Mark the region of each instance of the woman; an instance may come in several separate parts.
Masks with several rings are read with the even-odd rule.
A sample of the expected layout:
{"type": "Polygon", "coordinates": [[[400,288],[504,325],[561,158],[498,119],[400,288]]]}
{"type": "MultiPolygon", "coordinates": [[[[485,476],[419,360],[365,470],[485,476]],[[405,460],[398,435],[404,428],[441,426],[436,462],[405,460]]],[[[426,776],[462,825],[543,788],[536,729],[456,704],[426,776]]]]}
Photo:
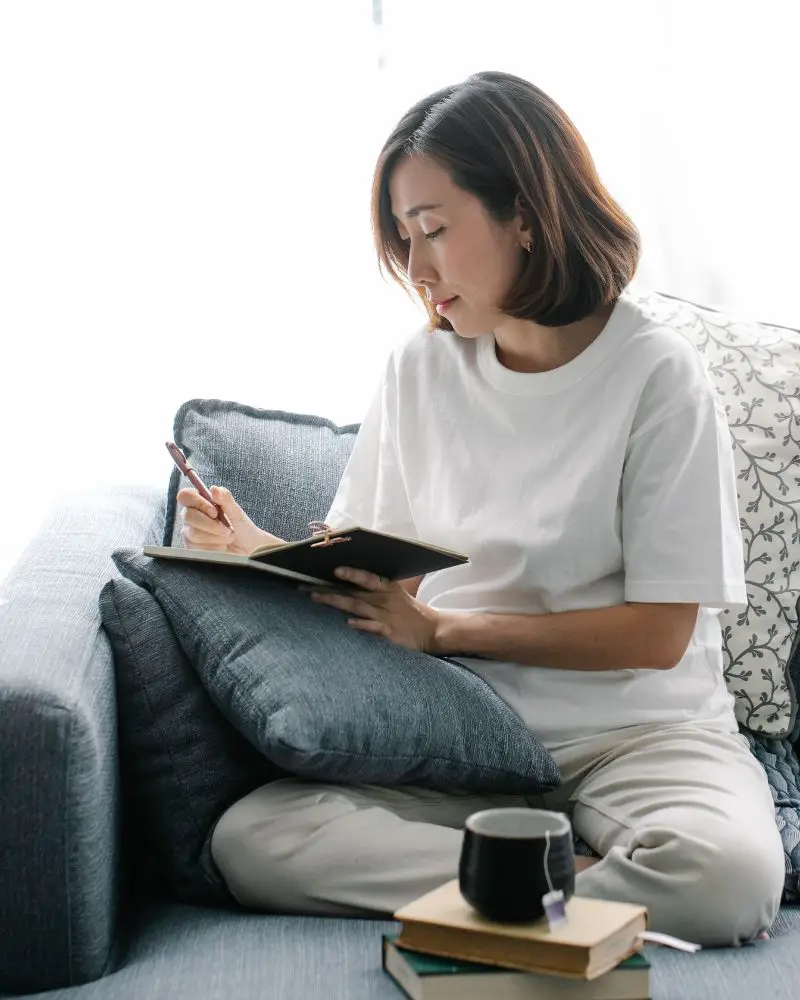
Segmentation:
{"type": "MultiPolygon", "coordinates": [[[[433,326],[393,351],[327,519],[334,527],[360,523],[470,553],[469,565],[397,585],[354,570],[343,576],[363,589],[363,597],[314,596],[345,613],[349,625],[426,654],[456,656],[489,683],[545,743],[560,768],[564,786],[545,796],[459,795],[412,788],[340,787],[286,779],[256,790],[224,814],[213,836],[213,855],[233,894],[246,905],[299,912],[384,915],[456,875],[464,818],[481,807],[527,804],[570,812],[574,828],[602,858],[596,865],[579,858],[578,894],[646,904],[653,928],[711,945],[737,944],[764,932],[777,914],[783,883],[783,855],[766,778],[741,737],[723,677],[719,609],[747,605],[729,429],[701,359],[682,335],[650,322],[625,291],[639,262],[638,232],[601,185],[585,144],[563,112],[535,86],[505,73],[480,73],[417,104],[400,121],[379,156],[372,195],[376,244],[384,267],[420,294],[433,326]]],[[[228,533],[195,491],[183,490],[185,545],[246,551],[272,537],[254,526],[227,491],[214,490],[236,528],[228,533]]]]}

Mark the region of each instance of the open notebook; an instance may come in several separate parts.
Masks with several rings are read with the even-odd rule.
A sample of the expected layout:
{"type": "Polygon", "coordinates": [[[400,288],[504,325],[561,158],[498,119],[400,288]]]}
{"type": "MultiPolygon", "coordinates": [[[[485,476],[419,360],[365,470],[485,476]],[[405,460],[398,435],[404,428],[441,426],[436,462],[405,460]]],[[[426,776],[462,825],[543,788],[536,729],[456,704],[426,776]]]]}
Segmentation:
{"type": "Polygon", "coordinates": [[[468,563],[468,556],[427,543],[356,526],[344,529],[330,529],[324,525],[311,536],[302,540],[257,547],[246,556],[168,546],[148,546],[143,549],[144,554],[152,557],[218,565],[227,565],[264,571],[300,583],[335,583],[339,589],[343,583],[333,575],[336,568],[346,566],[371,572],[393,581],[401,580],[468,563]]]}

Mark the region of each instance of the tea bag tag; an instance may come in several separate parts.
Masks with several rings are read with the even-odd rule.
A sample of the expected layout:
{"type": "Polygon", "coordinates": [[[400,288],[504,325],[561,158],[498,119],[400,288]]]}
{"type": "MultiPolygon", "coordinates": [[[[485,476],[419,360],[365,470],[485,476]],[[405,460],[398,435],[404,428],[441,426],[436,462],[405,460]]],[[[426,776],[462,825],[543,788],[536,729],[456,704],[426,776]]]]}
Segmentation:
{"type": "Polygon", "coordinates": [[[542,898],[542,904],[544,909],[544,913],[551,931],[563,926],[567,923],[566,906],[563,890],[553,890],[545,894],[542,898]]]}

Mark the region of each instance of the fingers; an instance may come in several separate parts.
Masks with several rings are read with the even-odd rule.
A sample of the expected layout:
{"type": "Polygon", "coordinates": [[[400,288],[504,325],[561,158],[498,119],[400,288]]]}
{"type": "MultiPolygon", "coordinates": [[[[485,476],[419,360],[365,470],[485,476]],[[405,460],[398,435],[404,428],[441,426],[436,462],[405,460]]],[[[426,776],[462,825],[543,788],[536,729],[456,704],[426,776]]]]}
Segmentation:
{"type": "Polygon", "coordinates": [[[310,598],[315,602],[324,604],[350,614],[365,618],[372,618],[378,609],[376,606],[360,598],[346,596],[330,592],[313,591],[310,598]]]}
{"type": "Polygon", "coordinates": [[[348,619],[347,624],[353,628],[360,631],[376,635],[380,635],[389,638],[389,631],[387,626],[383,623],[371,620],[354,619],[348,619]]]}
{"type": "Polygon", "coordinates": [[[183,522],[181,537],[184,547],[223,551],[227,549],[234,532],[223,525],[218,521],[216,507],[205,500],[194,489],[184,489],[179,491],[176,498],[183,507],[179,513],[183,522]]]}
{"type": "Polygon", "coordinates": [[[391,591],[401,588],[389,580],[372,573],[341,566],[334,571],[335,576],[363,593],[350,596],[333,593],[322,593],[314,590],[311,598],[320,603],[326,603],[343,611],[365,617],[372,617],[376,609],[383,606],[391,591]]]}
{"type": "Polygon", "coordinates": [[[334,571],[336,576],[355,586],[365,590],[378,592],[389,590],[392,586],[392,581],[372,573],[366,571],[353,569],[348,567],[339,567],[334,571]]]}
{"type": "Polygon", "coordinates": [[[222,524],[216,517],[216,510],[212,516],[198,509],[187,507],[182,513],[182,517],[185,525],[200,532],[219,537],[228,537],[231,533],[229,529],[222,524]]]}
{"type": "MultiPolygon", "coordinates": [[[[187,548],[200,548],[210,550],[226,551],[233,539],[235,532],[199,513],[197,517],[204,518],[209,526],[207,530],[204,525],[198,525],[190,523],[184,523],[180,533],[183,545],[187,548]]],[[[187,512],[187,517],[191,515],[191,512],[187,512]]]]}
{"type": "Polygon", "coordinates": [[[217,510],[215,506],[202,498],[196,489],[185,488],[178,491],[176,498],[178,504],[188,509],[198,510],[210,518],[215,519],[217,515],[217,510]]]}
{"type": "Polygon", "coordinates": [[[193,532],[189,529],[183,528],[180,536],[183,547],[187,549],[198,549],[206,551],[214,551],[225,552],[229,550],[229,544],[225,539],[221,540],[217,537],[211,536],[204,536],[193,532]]]}

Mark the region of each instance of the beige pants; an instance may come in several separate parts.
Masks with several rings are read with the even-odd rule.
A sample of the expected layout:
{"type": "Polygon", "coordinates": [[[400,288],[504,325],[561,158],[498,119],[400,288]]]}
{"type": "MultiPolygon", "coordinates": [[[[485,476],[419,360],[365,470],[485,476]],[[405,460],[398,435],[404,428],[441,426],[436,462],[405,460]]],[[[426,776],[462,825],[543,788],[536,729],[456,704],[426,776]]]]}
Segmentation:
{"type": "Polygon", "coordinates": [[[489,807],[526,805],[567,812],[575,830],[604,859],[577,876],[577,894],[640,903],[649,907],[651,928],[710,945],[740,944],[771,925],[779,907],[784,877],[784,856],[766,776],[742,736],[680,725],[668,727],[637,726],[554,751],[564,784],[545,796],[480,795],[437,792],[414,787],[341,786],[290,778],[267,784],[239,801],[223,814],[212,838],[212,855],[234,897],[247,906],[271,911],[326,915],[389,916],[402,905],[456,876],[464,821],[473,812],[489,807]]]}

